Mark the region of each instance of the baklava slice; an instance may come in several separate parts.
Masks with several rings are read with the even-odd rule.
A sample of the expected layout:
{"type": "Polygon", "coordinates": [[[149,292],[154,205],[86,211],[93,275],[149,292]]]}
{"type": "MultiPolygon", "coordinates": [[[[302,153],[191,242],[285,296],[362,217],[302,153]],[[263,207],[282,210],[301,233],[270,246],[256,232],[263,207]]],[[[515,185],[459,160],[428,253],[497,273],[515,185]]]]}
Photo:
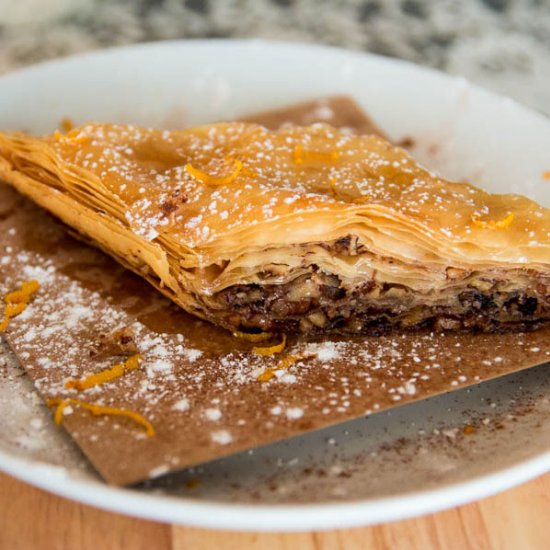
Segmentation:
{"type": "Polygon", "coordinates": [[[89,124],[62,134],[40,137],[20,134],[0,134],[0,177],[130,269],[138,273],[185,310],[234,331],[368,334],[393,329],[429,328],[489,331],[535,327],[550,319],[550,211],[523,196],[490,194],[469,184],[447,181],[418,165],[407,152],[376,136],[357,136],[320,124],[307,127],[284,127],[274,132],[252,123],[226,123],[173,132],[123,125],[89,124]]]}

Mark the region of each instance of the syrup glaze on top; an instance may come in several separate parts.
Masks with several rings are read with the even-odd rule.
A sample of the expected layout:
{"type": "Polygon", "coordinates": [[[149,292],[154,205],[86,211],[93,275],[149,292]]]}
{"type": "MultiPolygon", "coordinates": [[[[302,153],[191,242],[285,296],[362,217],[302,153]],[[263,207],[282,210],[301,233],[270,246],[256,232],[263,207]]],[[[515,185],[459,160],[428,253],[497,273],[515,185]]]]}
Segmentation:
{"type": "Polygon", "coordinates": [[[492,195],[468,184],[448,182],[418,165],[407,152],[376,136],[355,136],[324,124],[307,127],[287,127],[274,132],[254,124],[230,123],[174,132],[115,125],[87,125],[37,143],[46,146],[66,172],[85,170],[87,178],[115,200],[134,232],[151,240],[163,233],[168,233],[189,248],[206,246],[229,234],[239,234],[245,228],[261,224],[272,240],[287,223],[326,217],[333,223],[338,220],[364,221],[365,217],[382,224],[389,220],[400,223],[404,230],[416,231],[436,242],[457,245],[466,257],[472,249],[490,251],[491,258],[519,264],[531,262],[548,263],[550,255],[550,212],[527,198],[515,195],[492,195]]]}

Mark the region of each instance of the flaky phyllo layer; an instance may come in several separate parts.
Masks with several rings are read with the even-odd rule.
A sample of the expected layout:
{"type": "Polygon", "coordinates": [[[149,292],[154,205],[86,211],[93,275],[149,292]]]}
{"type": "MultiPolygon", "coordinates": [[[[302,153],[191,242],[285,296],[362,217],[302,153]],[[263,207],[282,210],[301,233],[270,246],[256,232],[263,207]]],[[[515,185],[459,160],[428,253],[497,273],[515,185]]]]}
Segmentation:
{"type": "Polygon", "coordinates": [[[509,326],[523,327],[550,319],[550,211],[523,196],[491,195],[468,184],[445,181],[418,165],[405,151],[376,136],[352,136],[328,126],[294,127],[272,132],[254,124],[232,123],[172,132],[117,125],[86,125],[68,133],[38,138],[20,134],[0,134],[0,177],[143,277],[186,310],[228,328],[241,330],[368,333],[388,326],[493,329],[509,326]]]}

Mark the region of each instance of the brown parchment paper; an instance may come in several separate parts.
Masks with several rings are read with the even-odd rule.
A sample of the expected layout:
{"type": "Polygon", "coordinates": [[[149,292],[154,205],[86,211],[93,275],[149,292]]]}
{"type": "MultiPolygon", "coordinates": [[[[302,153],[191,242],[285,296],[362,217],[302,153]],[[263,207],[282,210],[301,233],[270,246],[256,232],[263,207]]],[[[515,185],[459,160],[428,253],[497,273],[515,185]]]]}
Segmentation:
{"type": "MultiPolygon", "coordinates": [[[[142,428],[128,419],[106,416],[100,418],[76,407],[66,409],[63,425],[106,481],[123,486],[209,460],[484,381],[550,360],[550,327],[532,333],[483,335],[412,333],[382,336],[299,342],[291,338],[282,356],[303,353],[309,357],[281,371],[266,383],[257,379],[267,368],[275,366],[280,357],[261,357],[251,353],[252,344],[237,339],[228,333],[184,313],[141,280],[98,251],[71,238],[58,222],[10,189],[0,183],[0,292],[12,290],[23,280],[38,279],[42,286],[25,312],[13,319],[5,336],[43,398],[71,397],[94,403],[126,408],[141,413],[153,423],[157,435],[148,439],[142,428]],[[122,333],[143,356],[141,367],[105,385],[82,392],[64,389],[64,381],[99,371],[124,359],[116,344],[122,333]]],[[[318,101],[287,114],[261,116],[273,126],[283,119],[302,123],[305,110],[319,109],[318,101]]],[[[340,104],[323,100],[323,120],[342,125],[340,104]]],[[[357,127],[369,121],[356,111],[357,127]]]]}

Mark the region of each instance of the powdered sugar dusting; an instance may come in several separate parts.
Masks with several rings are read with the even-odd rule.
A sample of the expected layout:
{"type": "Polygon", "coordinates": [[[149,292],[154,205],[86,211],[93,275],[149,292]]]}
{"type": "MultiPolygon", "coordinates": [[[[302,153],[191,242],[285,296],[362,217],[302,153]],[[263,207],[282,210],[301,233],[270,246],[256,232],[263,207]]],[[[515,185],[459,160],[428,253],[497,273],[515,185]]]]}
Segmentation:
{"type": "Polygon", "coordinates": [[[296,407],[291,407],[286,410],[286,417],[292,420],[297,419],[303,417],[304,413],[303,409],[296,407]]]}
{"type": "Polygon", "coordinates": [[[218,421],[222,418],[222,414],[220,410],[212,408],[209,408],[205,410],[205,416],[208,420],[213,421],[218,421]]]}
{"type": "Polygon", "coordinates": [[[219,430],[211,433],[211,437],[212,441],[220,445],[226,445],[232,442],[232,437],[229,431],[225,430],[219,430]]]}
{"type": "Polygon", "coordinates": [[[182,412],[188,411],[190,408],[190,404],[188,400],[189,399],[183,398],[178,401],[172,405],[172,410],[182,412]]]}

